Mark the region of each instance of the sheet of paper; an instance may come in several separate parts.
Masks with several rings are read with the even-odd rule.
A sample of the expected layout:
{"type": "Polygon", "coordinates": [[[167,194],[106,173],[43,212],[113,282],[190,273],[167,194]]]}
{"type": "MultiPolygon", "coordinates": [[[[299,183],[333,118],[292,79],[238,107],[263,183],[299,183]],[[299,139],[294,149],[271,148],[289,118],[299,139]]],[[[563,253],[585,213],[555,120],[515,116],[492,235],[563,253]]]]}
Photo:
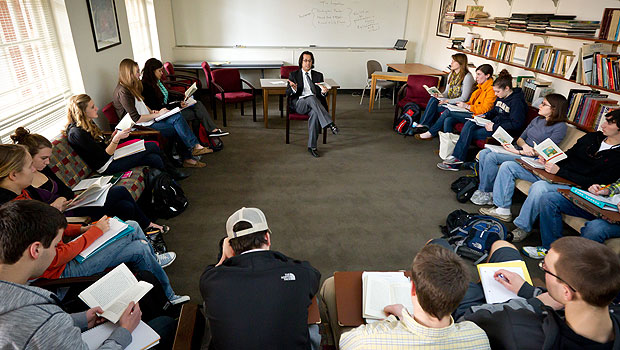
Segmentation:
{"type": "Polygon", "coordinates": [[[403,272],[365,272],[362,274],[363,288],[363,299],[362,316],[367,319],[382,319],[388,316],[383,311],[385,306],[397,303],[405,305],[408,310],[412,311],[411,298],[406,296],[410,293],[410,283],[408,278],[404,276],[403,272]]]}
{"type": "Polygon", "coordinates": [[[549,138],[547,138],[539,144],[534,147],[538,154],[542,156],[547,162],[551,163],[555,163],[562,160],[567,158],[566,154],[549,138]]]}
{"type": "MultiPolygon", "coordinates": [[[[504,302],[514,298],[523,299],[507,289],[499,282],[495,280],[494,275],[496,271],[500,269],[499,267],[480,267],[479,269],[480,277],[486,300],[486,302],[491,304],[504,302]]],[[[519,274],[521,277],[526,278],[521,267],[502,267],[502,269],[519,274]]]]}
{"type": "Polygon", "coordinates": [[[285,81],[271,81],[270,84],[275,85],[286,85],[287,82],[285,81]]]}
{"type": "Polygon", "coordinates": [[[181,109],[179,107],[175,107],[175,108],[171,110],[166,113],[155,118],[155,121],[159,121],[164,119],[177,113],[180,112],[181,109]]]}
{"type": "MultiPolygon", "coordinates": [[[[161,337],[148,325],[141,320],[136,328],[132,333],[132,342],[124,350],[135,350],[148,349],[158,344],[161,337]]],[[[110,322],[107,322],[82,333],[81,335],[82,339],[87,345],[89,349],[93,350],[99,348],[118,326],[110,322]]]]}
{"type": "Polygon", "coordinates": [[[128,226],[127,224],[122,222],[115,218],[109,218],[108,223],[109,221],[109,229],[94,241],[79,254],[83,257],[86,257],[104,243],[115,236],[119,233],[127,228],[128,226]]]}

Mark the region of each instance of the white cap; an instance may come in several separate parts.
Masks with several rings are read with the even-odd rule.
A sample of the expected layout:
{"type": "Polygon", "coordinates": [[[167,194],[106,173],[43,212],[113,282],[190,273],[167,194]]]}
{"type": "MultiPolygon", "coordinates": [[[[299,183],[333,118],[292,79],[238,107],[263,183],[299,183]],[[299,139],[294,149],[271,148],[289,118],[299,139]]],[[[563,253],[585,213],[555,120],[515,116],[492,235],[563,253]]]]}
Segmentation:
{"type": "Polygon", "coordinates": [[[226,229],[228,238],[231,239],[262,231],[269,230],[264,212],[257,208],[247,208],[243,207],[231,215],[228,219],[226,225],[226,229]],[[233,227],[238,223],[244,221],[249,223],[252,227],[236,232],[233,231],[233,227]]]}

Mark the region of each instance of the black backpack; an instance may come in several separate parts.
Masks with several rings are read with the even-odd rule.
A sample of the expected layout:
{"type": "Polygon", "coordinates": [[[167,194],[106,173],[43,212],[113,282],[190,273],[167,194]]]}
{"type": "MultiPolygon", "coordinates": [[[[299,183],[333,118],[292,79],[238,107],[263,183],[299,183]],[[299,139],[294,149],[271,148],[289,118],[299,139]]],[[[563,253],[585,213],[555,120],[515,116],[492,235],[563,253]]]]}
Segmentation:
{"type": "Polygon", "coordinates": [[[180,185],[167,173],[155,168],[149,168],[146,178],[146,187],[145,192],[149,201],[148,206],[153,216],[168,219],[177,216],[186,209],[188,205],[188,201],[180,185]]]}
{"type": "Polygon", "coordinates": [[[474,192],[478,189],[479,183],[480,183],[478,175],[478,163],[476,162],[472,168],[475,174],[469,175],[461,176],[451,184],[451,190],[456,193],[456,198],[458,202],[465,203],[472,197],[474,192]]]}
{"type": "Polygon", "coordinates": [[[413,123],[419,121],[421,114],[420,108],[415,102],[411,102],[406,104],[403,108],[403,112],[396,122],[395,130],[398,134],[406,136],[411,136],[414,134],[413,129],[413,123]]]}
{"type": "Polygon", "coordinates": [[[449,214],[446,220],[446,226],[441,226],[442,233],[444,234],[443,238],[447,240],[457,254],[462,257],[467,259],[474,260],[474,264],[480,263],[488,256],[492,243],[498,239],[503,240],[512,239],[505,226],[502,222],[495,218],[490,216],[471,214],[459,209],[449,214]],[[498,237],[491,237],[494,235],[498,237]]]}

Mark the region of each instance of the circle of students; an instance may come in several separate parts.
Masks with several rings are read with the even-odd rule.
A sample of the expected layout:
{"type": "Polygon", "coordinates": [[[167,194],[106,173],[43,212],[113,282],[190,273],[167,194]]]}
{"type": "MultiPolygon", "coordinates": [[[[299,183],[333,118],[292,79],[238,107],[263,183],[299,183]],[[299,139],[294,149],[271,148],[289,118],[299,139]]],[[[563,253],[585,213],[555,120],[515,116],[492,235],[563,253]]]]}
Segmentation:
{"type": "MultiPolygon", "coordinates": [[[[327,279],[319,290],[320,273],[305,261],[296,260],[270,249],[272,236],[264,213],[258,208],[242,208],[231,215],[226,224],[227,236],[221,240],[218,262],[207,267],[199,281],[209,327],[211,349],[319,349],[322,339],[317,324],[308,324],[308,308],[316,294],[321,303],[321,315],[336,346],[345,349],[401,348],[472,349],[613,349],[620,345],[620,319],[615,312],[620,291],[620,258],[604,242],[620,236],[620,226],[594,216],[571,202],[557,191],[571,186],[549,182],[515,162],[519,157],[537,157],[536,145],[548,139],[560,145],[567,133],[567,99],[559,94],[548,94],[542,100],[536,116],[528,122],[525,97],[505,69],[493,80],[493,68],[485,63],[470,74],[465,54],[454,54],[445,90],[430,97],[420,121],[414,125],[417,140],[430,140],[441,132],[451,133],[457,124],[464,123],[451,155],[437,165],[440,170],[457,171],[465,166],[472,141],[487,139],[501,128],[517,141],[480,151],[475,162],[481,183],[469,200],[482,207],[480,213],[514,224],[512,243],[526,239],[538,219],[542,245],[521,247],[525,256],[541,260],[539,267],[544,274],[544,287],[534,287],[517,273],[501,268],[493,273],[493,280],[518,297],[500,303],[488,304],[481,283],[469,283],[468,267],[443,238],[432,240],[417,253],[409,270],[411,310],[399,304],[384,306],[385,319],[349,330],[338,323],[334,276],[327,279]],[[512,221],[511,204],[517,179],[533,183],[517,217],[512,221]],[[588,219],[579,236],[564,236],[562,213],[588,219]],[[473,115],[487,121],[481,125],[467,120],[473,115]]],[[[84,347],[79,332],[104,322],[100,306],[70,316],[63,309],[75,295],[61,288],[53,292],[34,286],[41,281],[90,276],[126,262],[135,271],[145,271],[161,296],[146,304],[129,303],[103,347],[124,348],[132,342],[132,333],[142,318],[161,335],[160,348],[171,347],[178,307],[190,298],[175,294],[163,269],[174,261],[176,254],[152,248],[147,235],[166,233],[170,228],[150,221],[124,186],[111,187],[104,206],[69,209],[74,194],[48,167],[53,145],[45,138],[19,127],[11,137],[16,145],[0,145],[0,251],[0,294],[4,302],[0,311],[0,344],[28,348],[74,349],[84,347]],[[80,262],[75,258],[110,227],[110,215],[126,220],[131,232],[106,246],[98,253],[80,262]],[[86,226],[67,224],[66,215],[101,217],[96,223],[86,226]],[[64,244],[63,237],[78,237],[64,244]]],[[[169,112],[172,93],[161,83],[163,65],[156,58],[146,61],[141,82],[137,63],[125,58],[121,63],[113,104],[118,116],[128,115],[135,124],[159,130],[164,137],[172,139],[182,167],[205,167],[198,157],[214,151],[202,145],[187,123],[194,121],[215,137],[227,134],[215,125],[201,102],[191,106],[162,120],[155,119],[169,112]]],[[[146,142],[144,151],[116,160],[112,156],[121,142],[131,135],[130,127],[105,135],[94,123],[98,109],[87,94],[70,98],[65,136],[76,153],[100,175],[115,174],[139,166],[158,168],[181,180],[188,175],[175,167],[171,151],[162,152],[155,142],[146,142]]],[[[599,131],[587,132],[565,151],[567,158],[554,163],[537,160],[547,173],[566,179],[594,195],[612,196],[620,192],[620,109],[606,114],[599,131]]],[[[496,263],[524,260],[514,244],[491,234],[487,262],[496,263]]]]}

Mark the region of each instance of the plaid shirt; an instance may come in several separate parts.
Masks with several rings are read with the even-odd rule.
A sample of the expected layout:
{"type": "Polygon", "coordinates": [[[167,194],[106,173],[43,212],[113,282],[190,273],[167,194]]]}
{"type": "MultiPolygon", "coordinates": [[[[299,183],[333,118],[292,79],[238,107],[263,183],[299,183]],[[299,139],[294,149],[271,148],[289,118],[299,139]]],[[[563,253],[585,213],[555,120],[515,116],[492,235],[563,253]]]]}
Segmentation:
{"type": "Polygon", "coordinates": [[[362,326],[343,334],[340,341],[340,350],[370,350],[379,349],[383,350],[428,349],[474,349],[479,350],[490,349],[489,341],[484,331],[472,322],[468,321],[455,323],[451,317],[451,324],[444,328],[428,328],[416,322],[412,317],[405,313],[400,321],[393,315],[389,316],[386,320],[362,326]]]}
{"type": "Polygon", "coordinates": [[[611,184],[608,188],[610,192],[609,191],[609,196],[611,196],[616,195],[620,193],[620,179],[615,182],[616,183],[611,184]]]}

